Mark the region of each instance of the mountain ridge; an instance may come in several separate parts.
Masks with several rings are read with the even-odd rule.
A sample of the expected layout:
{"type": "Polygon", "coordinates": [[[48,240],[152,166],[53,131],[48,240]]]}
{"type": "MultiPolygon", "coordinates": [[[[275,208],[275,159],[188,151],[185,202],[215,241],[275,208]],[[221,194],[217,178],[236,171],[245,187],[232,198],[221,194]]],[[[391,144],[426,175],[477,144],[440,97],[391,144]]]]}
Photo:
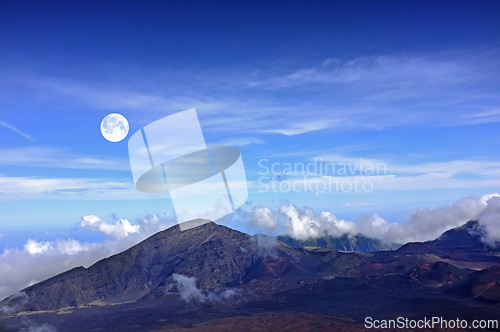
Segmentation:
{"type": "Polygon", "coordinates": [[[212,222],[201,221],[202,225],[182,232],[178,225],[157,233],[125,251],[101,260],[87,268],[77,267],[24,289],[22,293],[10,297],[0,302],[0,330],[18,331],[26,314],[38,322],[51,324],[64,330],[81,331],[97,330],[116,331],[145,331],[197,326],[211,319],[221,320],[225,324],[235,324],[230,318],[249,314],[276,313],[285,311],[296,312],[306,315],[303,319],[309,321],[311,315],[322,314],[320,321],[326,322],[333,317],[347,317],[350,321],[348,330],[358,330],[368,307],[381,318],[396,315],[418,318],[432,310],[437,315],[460,315],[464,317],[485,318],[500,316],[500,299],[497,295],[500,283],[500,253],[489,249],[477,242],[479,233],[475,233],[476,224],[472,222],[445,233],[437,239],[423,243],[413,243],[394,251],[354,252],[335,251],[323,248],[294,248],[271,237],[259,235],[252,236],[212,222]],[[14,306],[16,310],[5,316],[1,312],[14,306]],[[450,248],[457,239],[461,240],[456,249],[450,248]],[[466,250],[468,246],[476,246],[475,250],[466,250]]]}
{"type": "Polygon", "coordinates": [[[446,255],[446,252],[451,249],[455,251],[471,251],[471,250],[480,252],[493,251],[498,251],[500,248],[494,248],[489,246],[482,241],[484,234],[484,229],[482,228],[477,220],[469,220],[468,222],[458,227],[447,230],[440,236],[434,240],[422,242],[409,242],[397,249],[399,252],[412,253],[424,252],[428,253],[432,252],[438,254],[442,254],[446,255]]]}
{"type": "Polygon", "coordinates": [[[278,240],[292,247],[296,248],[313,247],[324,248],[332,250],[351,252],[362,252],[385,251],[395,250],[402,246],[399,244],[390,244],[375,238],[371,238],[361,234],[352,235],[346,233],[341,236],[335,237],[326,235],[322,237],[303,240],[298,240],[288,235],[281,235],[277,237],[278,240]]]}

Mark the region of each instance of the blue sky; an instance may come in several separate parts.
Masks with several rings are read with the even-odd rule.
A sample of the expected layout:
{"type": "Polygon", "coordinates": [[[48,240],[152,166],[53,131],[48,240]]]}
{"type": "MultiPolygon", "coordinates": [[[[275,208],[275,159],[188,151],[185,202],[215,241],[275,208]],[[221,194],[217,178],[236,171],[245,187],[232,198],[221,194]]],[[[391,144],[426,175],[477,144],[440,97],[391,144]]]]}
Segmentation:
{"type": "MultiPolygon", "coordinates": [[[[196,108],[207,144],[236,146],[241,150],[250,188],[247,212],[260,205],[277,209],[288,201],[300,208],[309,207],[318,213],[326,210],[353,221],[365,214],[377,213],[392,222],[404,222],[411,212],[421,207],[436,207],[470,195],[480,196],[500,190],[500,4],[495,1],[346,1],[286,2],[100,1],[2,1],[0,11],[0,247],[21,247],[29,237],[41,240],[72,237],[82,240],[100,239],[101,234],[88,234],[75,226],[85,214],[97,215],[110,222],[123,217],[133,222],[154,213],[171,219],[173,209],[167,197],[140,193],[135,189],[128,159],[127,139],[117,143],[107,142],[98,131],[101,120],[109,113],[118,112],[128,118],[131,134],[150,122],[189,108],[196,108]],[[387,172],[364,179],[373,185],[371,192],[262,192],[262,182],[271,184],[277,173],[262,181],[259,160],[282,165],[320,161],[338,164],[385,163],[387,172]]],[[[286,183],[304,185],[306,181],[324,182],[326,177],[287,173],[286,183]]],[[[339,175],[339,179],[349,181],[362,174],[339,175]]],[[[251,226],[238,224],[245,231],[251,226]]]]}

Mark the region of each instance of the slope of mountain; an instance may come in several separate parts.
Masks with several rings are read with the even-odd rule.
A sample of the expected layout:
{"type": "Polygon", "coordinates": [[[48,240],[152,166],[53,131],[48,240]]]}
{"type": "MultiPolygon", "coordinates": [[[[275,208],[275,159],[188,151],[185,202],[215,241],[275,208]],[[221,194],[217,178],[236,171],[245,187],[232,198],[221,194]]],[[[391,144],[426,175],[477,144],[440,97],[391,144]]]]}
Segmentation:
{"type": "Polygon", "coordinates": [[[314,247],[325,248],[333,250],[351,252],[364,252],[383,251],[396,250],[401,246],[397,244],[389,244],[377,239],[371,238],[360,234],[352,235],[345,234],[339,237],[324,236],[316,239],[298,240],[287,235],[277,236],[278,240],[290,246],[295,248],[314,247]]]}
{"type": "Polygon", "coordinates": [[[495,266],[479,271],[470,274],[467,279],[462,282],[447,289],[448,293],[475,299],[479,299],[493,303],[500,303],[500,266],[495,266]]]}
{"type": "Polygon", "coordinates": [[[408,277],[414,280],[430,282],[434,282],[442,285],[455,283],[458,281],[462,281],[469,273],[449,263],[441,261],[436,261],[438,262],[423,264],[413,269],[408,273],[408,277]]]}
{"type": "Polygon", "coordinates": [[[494,248],[490,247],[483,242],[484,231],[480,226],[477,221],[468,221],[467,223],[459,227],[446,231],[439,237],[433,241],[407,243],[396,251],[401,254],[434,254],[446,260],[454,261],[458,266],[465,267],[476,270],[482,269],[497,265],[500,265],[500,248],[494,248]]]}
{"type": "Polygon", "coordinates": [[[285,326],[291,330],[303,330],[313,322],[319,328],[353,331],[363,330],[363,320],[368,315],[381,319],[401,316],[416,320],[431,315],[469,320],[478,319],[498,319],[500,315],[500,253],[477,243],[478,235],[472,231],[476,224],[472,222],[443,234],[439,239],[425,243],[413,243],[394,251],[362,252],[348,252],[317,248],[293,248],[271,237],[251,236],[211,222],[182,232],[177,226],[158,233],[123,252],[102,260],[87,268],[79,267],[29,287],[22,292],[0,302],[0,331],[29,330],[29,326],[52,326],[61,331],[161,331],[183,329],[209,330],[215,326],[230,330],[242,329],[241,320],[249,322],[248,330],[259,331],[264,325],[285,326]]]}

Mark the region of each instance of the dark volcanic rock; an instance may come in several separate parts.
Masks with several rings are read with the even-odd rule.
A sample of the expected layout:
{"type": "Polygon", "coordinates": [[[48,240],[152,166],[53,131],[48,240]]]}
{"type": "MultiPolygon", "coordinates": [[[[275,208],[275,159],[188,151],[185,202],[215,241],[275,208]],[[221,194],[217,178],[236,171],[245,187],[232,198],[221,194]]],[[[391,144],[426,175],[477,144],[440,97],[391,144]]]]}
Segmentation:
{"type": "Polygon", "coordinates": [[[495,266],[477,272],[471,273],[465,281],[448,289],[447,292],[451,294],[476,299],[483,300],[497,304],[500,303],[500,266],[495,266]]]}

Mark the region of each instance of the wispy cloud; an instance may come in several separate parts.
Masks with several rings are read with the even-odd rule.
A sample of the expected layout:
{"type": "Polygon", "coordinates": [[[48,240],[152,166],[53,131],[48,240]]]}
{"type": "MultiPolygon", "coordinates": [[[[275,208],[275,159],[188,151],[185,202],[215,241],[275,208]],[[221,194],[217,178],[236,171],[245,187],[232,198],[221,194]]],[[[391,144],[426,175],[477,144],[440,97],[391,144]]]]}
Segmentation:
{"type": "Polygon", "coordinates": [[[37,167],[65,168],[74,169],[88,169],[111,170],[129,170],[130,168],[128,159],[118,159],[100,158],[89,156],[83,156],[71,153],[63,149],[42,147],[21,147],[23,148],[0,149],[0,165],[26,166],[37,167]]]}
{"type": "MultiPolygon", "coordinates": [[[[437,85],[460,84],[471,80],[476,81],[479,74],[485,79],[495,79],[495,74],[486,71],[493,68],[498,69],[498,64],[492,56],[491,52],[483,50],[472,50],[468,53],[456,51],[428,54],[388,54],[354,58],[346,60],[335,58],[330,58],[315,66],[300,68],[279,74],[272,72],[261,72],[262,79],[252,82],[253,86],[276,88],[311,84],[344,85],[358,82],[352,88],[364,88],[358,93],[363,93],[367,91],[378,92],[393,88],[391,90],[404,92],[413,88],[430,88],[437,85]],[[375,82],[378,86],[372,86],[375,82]]],[[[421,89],[412,89],[417,93],[421,89]]],[[[395,94],[393,97],[398,98],[395,94]]]]}
{"type": "Polygon", "coordinates": [[[345,164],[364,169],[370,166],[384,165],[384,170],[385,174],[402,175],[440,174],[445,175],[452,176],[468,174],[476,179],[481,177],[490,178],[500,178],[500,161],[498,160],[483,158],[479,158],[463,160],[454,160],[430,162],[426,162],[414,163],[409,165],[395,162],[392,160],[387,160],[376,158],[368,158],[352,157],[339,154],[322,154],[311,161],[317,160],[324,163],[331,163],[339,165],[345,164]]]}
{"type": "Polygon", "coordinates": [[[25,133],[19,129],[5,122],[0,120],[0,125],[4,127],[13,131],[23,137],[31,141],[32,141],[36,140],[31,136],[25,133]]]}
{"type": "Polygon", "coordinates": [[[392,174],[375,176],[344,176],[340,177],[328,176],[313,176],[289,178],[279,183],[267,182],[262,180],[258,183],[253,183],[248,187],[256,190],[261,193],[274,192],[281,192],[285,193],[292,192],[319,197],[342,193],[345,194],[363,194],[412,191],[419,190],[465,189],[496,188],[500,187],[500,179],[495,178],[481,179],[461,179],[448,174],[430,173],[429,174],[413,175],[396,175],[392,174]]]}
{"type": "Polygon", "coordinates": [[[470,114],[463,114],[462,116],[462,120],[465,124],[469,124],[471,125],[476,124],[491,123],[500,122],[500,108],[495,108],[493,109],[485,110],[481,112],[470,114]]]}
{"type": "Polygon", "coordinates": [[[108,179],[92,178],[68,178],[46,177],[26,177],[4,176],[0,174],[0,199],[81,199],[105,199],[112,197],[115,199],[141,199],[150,198],[150,196],[141,193],[135,189],[132,181],[112,181],[108,179]]]}
{"type": "Polygon", "coordinates": [[[110,158],[102,158],[75,154],[62,149],[42,147],[25,147],[21,148],[0,149],[0,165],[11,166],[21,166],[27,170],[44,168],[51,169],[71,169],[67,175],[61,176],[59,171],[57,176],[40,176],[34,175],[22,176],[7,174],[0,174],[0,199],[94,199],[114,197],[118,199],[144,199],[145,195],[136,190],[133,183],[128,159],[110,158]],[[91,170],[110,171],[107,176],[89,177],[82,170],[91,170]]]}
{"type": "Polygon", "coordinates": [[[264,176],[264,180],[260,179],[258,184],[252,183],[251,188],[261,192],[268,190],[279,190],[276,188],[287,188],[294,191],[313,194],[317,196],[333,193],[344,192],[343,188],[351,188],[346,192],[368,193],[360,189],[362,184],[370,192],[410,191],[417,190],[492,188],[500,187],[500,160],[482,158],[427,162],[414,162],[410,164],[403,163],[399,157],[386,160],[379,158],[363,158],[348,156],[340,154],[322,154],[303,162],[276,162],[270,161],[260,164],[259,174],[264,176]],[[271,183],[275,177],[282,174],[287,177],[280,182],[286,182],[281,184],[271,183]]]}
{"type": "MultiPolygon", "coordinates": [[[[141,117],[145,118],[144,109],[153,114],[184,110],[194,107],[205,109],[207,111],[217,111],[225,106],[223,100],[207,96],[203,94],[189,94],[183,91],[183,87],[192,86],[199,84],[194,77],[185,78],[187,81],[179,82],[164,78],[139,76],[135,77],[128,77],[128,80],[117,85],[114,81],[98,80],[82,81],[57,77],[34,75],[19,73],[9,73],[8,83],[21,89],[27,89],[32,92],[34,97],[38,98],[38,102],[51,104],[55,99],[59,103],[63,103],[74,106],[67,109],[67,113],[74,111],[76,105],[92,110],[127,110],[140,112],[141,117]],[[168,86],[168,93],[163,89],[159,90],[155,85],[168,86]]],[[[119,77],[128,70],[124,69],[117,72],[110,73],[110,77],[119,77]]],[[[177,72],[170,75],[187,76],[177,72]]]]}
{"type": "Polygon", "coordinates": [[[232,138],[226,138],[221,140],[217,140],[213,142],[208,142],[206,143],[210,145],[231,146],[241,146],[239,147],[255,144],[260,144],[263,142],[261,139],[254,137],[236,137],[232,138]]]}
{"type": "Polygon", "coordinates": [[[210,98],[173,97],[152,93],[142,93],[133,91],[126,89],[119,89],[108,87],[101,89],[97,87],[85,87],[73,82],[62,82],[55,81],[50,85],[54,92],[62,95],[67,98],[84,102],[93,107],[114,110],[121,110],[125,109],[134,110],[142,110],[146,109],[150,111],[181,110],[190,108],[194,105],[207,110],[214,110],[223,106],[222,102],[214,100],[210,98]]]}
{"type": "Polygon", "coordinates": [[[267,133],[277,133],[282,134],[288,136],[293,136],[310,132],[321,130],[326,128],[330,128],[336,126],[330,121],[321,120],[317,121],[312,121],[296,123],[292,123],[287,127],[281,127],[269,129],[262,130],[262,132],[267,133]]]}
{"type": "Polygon", "coordinates": [[[222,290],[217,288],[213,291],[209,291],[203,290],[197,287],[197,279],[194,277],[190,277],[181,274],[173,273],[172,278],[175,283],[181,299],[187,303],[196,302],[207,303],[205,302],[216,303],[226,303],[239,294],[239,290],[230,288],[222,290]]]}
{"type": "MultiPolygon", "coordinates": [[[[262,70],[248,86],[280,95],[287,91],[288,103],[294,105],[294,111],[288,114],[286,122],[273,131],[287,135],[300,134],[308,130],[290,130],[296,127],[307,129],[304,125],[312,118],[325,120],[321,129],[334,127],[351,128],[369,128],[380,129],[407,125],[418,126],[442,126],[500,122],[500,117],[497,108],[500,101],[496,90],[500,84],[498,77],[500,66],[494,57],[498,55],[498,50],[453,51],[423,55],[417,54],[389,54],[343,60],[330,58],[315,66],[290,68],[286,70],[276,69],[262,70]],[[295,97],[304,95],[308,98],[300,100],[295,97]]],[[[317,126],[309,126],[310,131],[318,130],[317,126]]]]}
{"type": "MultiPolygon", "coordinates": [[[[14,83],[29,89],[30,93],[41,96],[39,101],[49,103],[53,100],[92,109],[129,110],[131,117],[142,123],[152,120],[169,112],[175,112],[193,107],[197,108],[204,129],[219,134],[223,133],[233,137],[263,133],[293,136],[330,128],[355,129],[380,129],[404,126],[455,126],[499,122],[498,106],[500,99],[496,91],[500,83],[499,77],[500,65],[497,61],[499,50],[487,47],[468,50],[455,50],[422,54],[383,54],[346,59],[328,58],[317,64],[290,63],[285,67],[273,67],[226,69],[218,71],[171,71],[162,75],[138,76],[130,75],[120,87],[113,81],[78,81],[53,77],[26,77],[14,83]],[[146,119],[143,110],[149,110],[146,119]]],[[[109,76],[116,78],[123,74],[124,70],[109,76]]]]}

